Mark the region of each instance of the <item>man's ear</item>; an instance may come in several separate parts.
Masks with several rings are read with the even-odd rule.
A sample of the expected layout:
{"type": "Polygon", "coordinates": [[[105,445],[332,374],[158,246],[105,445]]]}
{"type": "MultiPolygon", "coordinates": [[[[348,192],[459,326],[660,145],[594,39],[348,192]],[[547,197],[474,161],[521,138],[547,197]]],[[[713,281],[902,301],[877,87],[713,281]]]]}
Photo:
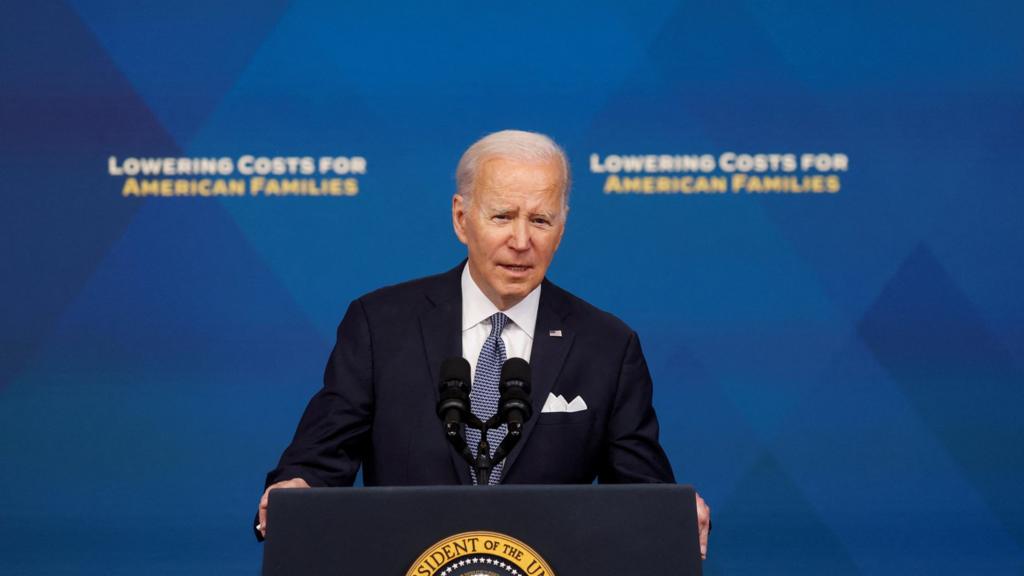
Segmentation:
{"type": "Polygon", "coordinates": [[[467,206],[466,201],[461,195],[457,193],[453,195],[452,204],[452,220],[455,233],[458,238],[463,244],[467,244],[467,239],[465,231],[465,220],[467,216],[467,206]]]}

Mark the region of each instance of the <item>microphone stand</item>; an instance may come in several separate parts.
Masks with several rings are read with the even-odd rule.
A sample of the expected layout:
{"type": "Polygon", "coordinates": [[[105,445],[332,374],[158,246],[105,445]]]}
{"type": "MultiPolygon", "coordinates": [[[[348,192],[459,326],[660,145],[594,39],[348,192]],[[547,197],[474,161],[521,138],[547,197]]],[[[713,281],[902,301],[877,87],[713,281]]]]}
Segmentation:
{"type": "Polygon", "coordinates": [[[468,414],[464,425],[481,431],[481,437],[475,457],[466,441],[459,432],[458,427],[454,425],[445,431],[449,440],[467,463],[473,468],[477,475],[478,485],[487,486],[494,466],[508,455],[521,438],[522,432],[521,424],[510,425],[507,433],[492,457],[490,451],[490,444],[487,438],[488,431],[504,423],[500,418],[501,410],[486,421],[482,421],[472,413],[468,414]]]}

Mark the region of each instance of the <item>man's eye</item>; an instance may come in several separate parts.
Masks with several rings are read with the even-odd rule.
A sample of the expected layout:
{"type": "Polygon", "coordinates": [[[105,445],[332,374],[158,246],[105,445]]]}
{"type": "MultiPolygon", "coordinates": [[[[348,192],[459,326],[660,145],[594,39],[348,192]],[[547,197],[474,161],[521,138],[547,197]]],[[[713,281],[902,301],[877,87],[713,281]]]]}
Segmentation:
{"type": "Polygon", "coordinates": [[[549,220],[545,218],[534,218],[533,221],[536,224],[541,225],[545,225],[545,226],[550,224],[550,220],[549,220]]]}
{"type": "Polygon", "coordinates": [[[497,220],[504,221],[510,220],[510,216],[506,214],[498,214],[493,216],[493,219],[497,220]]]}

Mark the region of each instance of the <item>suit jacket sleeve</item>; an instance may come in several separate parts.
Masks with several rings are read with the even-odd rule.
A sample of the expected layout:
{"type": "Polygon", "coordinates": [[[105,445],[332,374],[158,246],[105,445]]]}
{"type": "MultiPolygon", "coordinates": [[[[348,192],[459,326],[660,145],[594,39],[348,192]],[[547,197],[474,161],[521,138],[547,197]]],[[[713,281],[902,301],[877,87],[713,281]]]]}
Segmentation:
{"type": "Polygon", "coordinates": [[[337,331],[337,340],[325,369],[324,386],[310,401],[300,421],[292,442],[282,455],[277,467],[267,475],[266,486],[279,481],[297,477],[302,478],[311,486],[344,486],[353,484],[359,467],[369,453],[370,431],[372,426],[374,393],[373,380],[373,358],[370,331],[365,311],[360,300],[355,300],[349,307],[337,331]]]}
{"type": "Polygon", "coordinates": [[[658,440],[659,426],[652,402],[653,398],[652,380],[636,334],[631,332],[628,340],[618,376],[613,404],[607,427],[606,453],[599,475],[599,481],[605,483],[670,483],[675,481],[673,471],[666,455],[658,440]]]}

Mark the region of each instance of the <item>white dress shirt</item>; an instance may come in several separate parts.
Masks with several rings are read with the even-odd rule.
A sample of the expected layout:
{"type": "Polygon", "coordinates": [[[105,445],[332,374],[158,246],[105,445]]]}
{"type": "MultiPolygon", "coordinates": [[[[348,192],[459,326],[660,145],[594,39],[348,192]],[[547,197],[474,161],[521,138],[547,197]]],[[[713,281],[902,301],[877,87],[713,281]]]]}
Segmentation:
{"type": "Polygon", "coordinates": [[[486,297],[472,278],[468,264],[463,269],[461,279],[462,301],[462,345],[463,355],[470,364],[472,377],[475,381],[476,365],[483,345],[491,330],[490,316],[498,312],[502,312],[512,321],[503,328],[501,336],[506,348],[507,358],[517,357],[529,362],[531,354],[541,289],[540,284],[521,301],[507,310],[501,311],[486,297]]]}

